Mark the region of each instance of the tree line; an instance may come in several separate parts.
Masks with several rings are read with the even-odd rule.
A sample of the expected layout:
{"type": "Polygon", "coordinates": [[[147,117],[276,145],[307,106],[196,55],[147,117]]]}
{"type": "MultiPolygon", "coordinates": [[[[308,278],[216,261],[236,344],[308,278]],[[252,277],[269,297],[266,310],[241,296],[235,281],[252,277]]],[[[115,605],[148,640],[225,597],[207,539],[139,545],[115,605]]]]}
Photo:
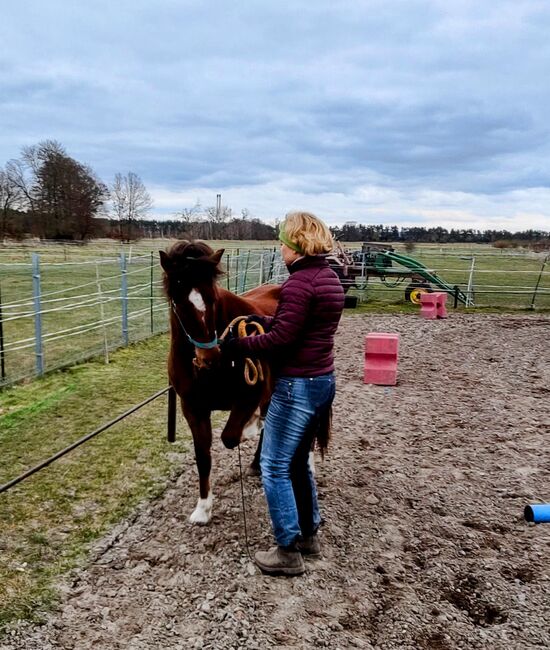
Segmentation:
{"type": "Polygon", "coordinates": [[[139,176],[131,171],[124,175],[117,173],[110,187],[99,179],[91,167],[72,158],[58,141],[47,140],[34,145],[23,148],[19,159],[10,159],[0,171],[0,237],[22,238],[32,236],[42,239],[71,240],[86,241],[97,236],[115,236],[122,239],[131,239],[134,224],[146,216],[152,207],[152,200],[139,176]]]}
{"type": "MultiPolygon", "coordinates": [[[[45,239],[86,241],[93,238],[106,237],[128,241],[144,238],[186,238],[244,240],[276,240],[278,224],[271,225],[252,215],[244,208],[239,215],[234,215],[230,207],[222,205],[219,194],[216,206],[203,208],[199,203],[183,208],[168,220],[148,219],[153,202],[141,178],[135,173],[117,174],[109,185],[105,184],[90,167],[72,158],[58,141],[48,140],[23,148],[20,158],[11,160],[0,170],[0,238],[20,239],[31,236],[45,239]]],[[[534,230],[521,231],[460,229],[366,225],[350,222],[330,228],[337,240],[348,242],[459,243],[490,243],[501,246],[530,244],[548,247],[550,240],[549,232],[534,230]]]]}

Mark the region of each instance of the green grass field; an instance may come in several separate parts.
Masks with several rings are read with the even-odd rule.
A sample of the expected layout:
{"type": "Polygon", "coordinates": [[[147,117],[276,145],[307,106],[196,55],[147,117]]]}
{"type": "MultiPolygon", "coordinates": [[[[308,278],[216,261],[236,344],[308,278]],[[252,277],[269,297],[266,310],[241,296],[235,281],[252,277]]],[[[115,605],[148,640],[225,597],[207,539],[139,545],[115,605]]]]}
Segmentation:
{"type": "MultiPolygon", "coordinates": [[[[90,544],[124,516],[133,511],[140,501],[149,499],[164,489],[169,476],[181,463],[181,455],[189,446],[189,435],[179,419],[178,441],[172,445],[166,442],[166,396],[160,398],[0,496],[0,627],[19,618],[38,620],[56,599],[54,585],[57,577],[84,560],[90,544]]],[[[8,481],[166,386],[166,361],[168,336],[162,335],[113,353],[110,365],[94,362],[51,374],[44,378],[0,392],[0,484],[8,481]]]]}
{"type": "MultiPolygon", "coordinates": [[[[167,329],[167,306],[161,290],[161,270],[158,260],[158,250],[167,248],[172,242],[168,240],[144,240],[136,244],[124,245],[108,240],[99,240],[83,246],[60,244],[43,245],[36,248],[29,244],[0,247],[0,285],[3,321],[4,355],[4,378],[0,377],[0,386],[34,375],[36,371],[34,307],[33,303],[31,253],[39,252],[41,268],[43,360],[46,371],[65,366],[117,348],[123,343],[120,254],[124,253],[127,261],[128,301],[128,339],[137,341],[167,329]]],[[[527,252],[510,252],[488,246],[418,245],[409,255],[434,270],[448,283],[466,289],[473,255],[475,259],[473,279],[475,308],[526,309],[530,307],[543,258],[527,252]]],[[[213,241],[213,249],[225,248],[224,263],[229,272],[221,280],[223,286],[237,292],[243,292],[272,277],[280,263],[277,242],[213,241]]],[[[373,310],[384,309],[391,305],[398,309],[407,307],[405,297],[406,279],[390,288],[378,278],[370,278],[367,285],[353,292],[373,310]]],[[[534,306],[540,310],[550,309],[550,264],[546,264],[534,306]]],[[[397,252],[404,252],[403,247],[396,245],[397,252]]]]}
{"type": "MultiPolygon", "coordinates": [[[[181,453],[189,448],[189,436],[180,423],[178,441],[173,447],[166,442],[166,398],[161,398],[0,497],[0,626],[20,618],[38,620],[56,600],[55,582],[61,574],[85,561],[90,544],[142,502],[163,490],[170,475],[181,465],[181,453]]],[[[111,353],[108,366],[102,358],[0,391],[0,484],[7,481],[166,386],[167,335],[156,335],[144,341],[111,353]]],[[[447,281],[465,283],[470,262],[459,257],[476,255],[476,284],[506,284],[517,287],[534,285],[542,261],[528,256],[506,255],[486,247],[458,251],[454,247],[418,247],[411,255],[439,272],[447,281]]],[[[115,250],[92,249],[91,264],[72,266],[43,266],[44,292],[70,289],[70,296],[80,296],[87,288],[78,286],[89,282],[94,289],[97,258],[106,262],[99,266],[103,291],[119,290],[118,260],[108,261],[115,250]]],[[[130,267],[129,287],[136,290],[136,304],[146,311],[131,337],[149,336],[150,249],[142,248],[130,267]]],[[[418,311],[418,307],[403,301],[403,285],[390,292],[381,292],[379,280],[372,280],[356,313],[371,311],[418,311]]],[[[0,266],[3,302],[28,300],[32,280],[26,267],[0,266]]],[[[101,351],[102,337],[90,334],[50,342],[45,347],[48,357],[58,353],[59,362],[70,355],[85,354],[92,346],[101,351]]],[[[49,331],[74,326],[74,311],[44,314],[49,331]]],[[[237,256],[233,253],[229,288],[240,289],[236,266],[237,256]]],[[[115,346],[121,342],[119,319],[109,331],[109,343],[115,346]]],[[[155,312],[154,332],[165,327],[165,311],[155,312]]],[[[496,304],[497,309],[521,308],[522,302],[507,300],[496,304]]],[[[28,330],[5,330],[17,338],[32,337],[32,322],[28,330]]],[[[249,283],[259,282],[259,268],[248,265],[249,283]]],[[[25,365],[23,356],[7,360],[17,372],[25,365]]],[[[242,245],[238,259],[241,267],[249,249],[242,245]]],[[[153,262],[154,283],[160,281],[160,269],[153,262]]],[[[88,307],[90,319],[98,316],[98,306],[88,307]]],[[[154,285],[155,297],[164,305],[158,286],[154,285]]],[[[540,286],[549,289],[548,270],[540,286]]],[[[29,366],[32,370],[34,360],[31,348],[29,366]]],[[[43,256],[51,260],[52,252],[46,251],[43,256]]],[[[542,306],[550,307],[548,296],[542,306]]],[[[265,253],[274,249],[271,241],[265,253]]]]}
{"type": "MultiPolygon", "coordinates": [[[[471,245],[467,247],[452,245],[437,246],[420,244],[410,253],[406,253],[403,247],[395,246],[397,252],[408,255],[433,270],[450,285],[458,285],[464,292],[467,288],[473,259],[474,266],[473,277],[473,295],[475,306],[481,308],[491,308],[508,310],[529,309],[532,303],[534,290],[542,268],[544,256],[526,252],[510,252],[484,245],[471,245]]],[[[389,288],[377,278],[370,278],[368,284],[360,291],[352,291],[360,296],[361,300],[380,305],[404,303],[404,291],[410,280],[406,279],[393,288],[389,288]]],[[[550,310],[550,260],[544,268],[535,300],[535,308],[539,310],[550,310]]],[[[389,278],[388,283],[393,284],[393,280],[389,278]]]]}

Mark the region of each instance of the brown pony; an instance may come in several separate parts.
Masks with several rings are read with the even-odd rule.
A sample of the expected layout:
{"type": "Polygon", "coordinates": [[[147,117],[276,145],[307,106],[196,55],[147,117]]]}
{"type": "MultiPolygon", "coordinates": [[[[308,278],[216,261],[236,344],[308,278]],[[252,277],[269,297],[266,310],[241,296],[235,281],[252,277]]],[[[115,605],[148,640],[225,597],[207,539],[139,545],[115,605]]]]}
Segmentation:
{"type": "MultiPolygon", "coordinates": [[[[230,362],[221,357],[218,338],[235,317],[252,314],[271,315],[275,313],[281,287],[274,285],[264,285],[238,296],[218,285],[217,278],[223,273],[219,266],[224,250],[213,251],[205,242],[182,240],[173,245],[168,252],[160,251],[160,260],[164,273],[164,289],[170,304],[171,343],[168,360],[168,373],[170,382],[180,397],[183,413],[192,433],[199,478],[199,500],[190,518],[191,523],[206,524],[210,520],[213,500],[210,484],[212,432],[210,414],[215,410],[231,411],[221,435],[224,445],[230,449],[239,445],[244,430],[258,428],[260,416],[265,415],[272,391],[271,378],[267,369],[265,380],[250,386],[244,380],[244,362],[230,362]]],[[[255,462],[259,460],[259,448],[256,453],[255,462]]]]}

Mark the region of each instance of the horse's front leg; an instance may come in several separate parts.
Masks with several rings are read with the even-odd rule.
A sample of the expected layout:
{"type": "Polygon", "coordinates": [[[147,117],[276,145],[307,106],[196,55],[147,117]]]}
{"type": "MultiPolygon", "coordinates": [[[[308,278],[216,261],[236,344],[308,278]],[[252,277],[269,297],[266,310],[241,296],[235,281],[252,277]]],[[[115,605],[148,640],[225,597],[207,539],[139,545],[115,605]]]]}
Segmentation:
{"type": "Polygon", "coordinates": [[[261,426],[260,423],[260,412],[255,403],[238,403],[233,405],[228,419],[221,435],[222,442],[228,449],[233,449],[240,443],[243,436],[243,432],[246,428],[246,438],[254,437],[259,434],[261,426]]]}
{"type": "Polygon", "coordinates": [[[205,525],[211,520],[213,497],[210,486],[212,432],[209,411],[196,412],[182,400],[182,410],[191,430],[193,439],[196,463],[199,476],[199,498],[195,509],[189,517],[190,523],[205,525]]]}

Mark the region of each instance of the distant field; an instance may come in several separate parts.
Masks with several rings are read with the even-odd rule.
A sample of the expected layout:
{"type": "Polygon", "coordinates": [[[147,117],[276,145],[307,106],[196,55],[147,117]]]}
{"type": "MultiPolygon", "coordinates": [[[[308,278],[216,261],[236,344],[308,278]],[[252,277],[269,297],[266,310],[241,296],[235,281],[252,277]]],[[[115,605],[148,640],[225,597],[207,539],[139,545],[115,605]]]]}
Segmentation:
{"type": "MultiPolygon", "coordinates": [[[[542,268],[544,255],[527,252],[507,252],[484,245],[474,245],[466,247],[455,245],[436,246],[432,245],[418,245],[412,253],[406,253],[402,247],[395,246],[396,250],[413,258],[433,270],[450,285],[458,285],[463,291],[467,288],[471,268],[473,263],[473,297],[476,307],[492,307],[512,309],[526,309],[530,307],[535,286],[542,268]]],[[[386,303],[394,303],[402,299],[409,280],[404,281],[394,289],[389,289],[378,279],[370,279],[366,290],[357,292],[365,300],[386,303]]],[[[547,263],[540,279],[535,305],[537,309],[550,309],[550,263],[547,263]]]]}
{"type": "MultiPolygon", "coordinates": [[[[162,292],[158,251],[167,249],[175,240],[143,240],[134,244],[122,244],[109,240],[98,240],[85,245],[49,244],[34,247],[28,243],[0,247],[0,286],[3,324],[4,380],[0,379],[0,385],[33,375],[36,367],[32,265],[32,252],[40,254],[42,327],[44,364],[48,370],[102,354],[123,344],[120,254],[124,253],[127,262],[128,304],[128,340],[136,341],[167,330],[167,305],[162,292]]],[[[540,275],[544,256],[527,252],[496,249],[486,245],[418,245],[409,255],[433,270],[448,283],[466,290],[474,257],[473,285],[475,306],[505,309],[530,308],[536,283],[540,276],[539,289],[534,303],[537,309],[550,309],[550,263],[540,275]]],[[[285,275],[276,241],[212,241],[212,248],[225,248],[224,263],[228,272],[221,280],[222,286],[239,293],[266,281],[282,281],[285,275]]],[[[360,283],[360,289],[351,289],[369,309],[406,308],[404,292],[410,280],[382,282],[379,278],[371,278],[368,283],[360,283]]],[[[360,248],[360,243],[344,244],[345,248],[360,248]]],[[[393,245],[397,251],[406,254],[403,246],[393,245]]]]}

